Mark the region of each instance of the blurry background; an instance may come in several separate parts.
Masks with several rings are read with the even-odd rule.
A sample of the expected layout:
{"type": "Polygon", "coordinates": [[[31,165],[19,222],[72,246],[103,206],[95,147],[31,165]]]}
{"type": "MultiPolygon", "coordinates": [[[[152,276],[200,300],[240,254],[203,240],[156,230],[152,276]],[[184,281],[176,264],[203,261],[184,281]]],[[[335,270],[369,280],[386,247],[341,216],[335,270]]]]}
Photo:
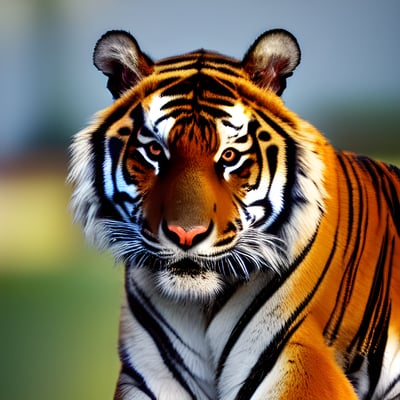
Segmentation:
{"type": "Polygon", "coordinates": [[[350,149],[398,163],[400,159],[400,80],[399,76],[400,54],[400,3],[396,0],[338,0],[330,3],[314,0],[292,1],[249,0],[245,2],[205,0],[141,0],[0,0],[0,319],[0,399],[67,400],[111,399],[118,371],[117,344],[119,306],[122,295],[122,267],[115,268],[111,258],[86,247],[78,227],[72,225],[67,205],[70,188],[65,184],[67,148],[73,134],[84,126],[94,112],[111,104],[111,97],[105,88],[106,78],[92,66],[91,57],[96,40],[108,29],[125,29],[135,35],[144,51],[155,59],[203,47],[241,58],[255,38],[266,29],[280,27],[291,31],[299,40],[302,50],[302,62],[289,82],[284,98],[288,106],[322,130],[337,147],[350,149]]]}

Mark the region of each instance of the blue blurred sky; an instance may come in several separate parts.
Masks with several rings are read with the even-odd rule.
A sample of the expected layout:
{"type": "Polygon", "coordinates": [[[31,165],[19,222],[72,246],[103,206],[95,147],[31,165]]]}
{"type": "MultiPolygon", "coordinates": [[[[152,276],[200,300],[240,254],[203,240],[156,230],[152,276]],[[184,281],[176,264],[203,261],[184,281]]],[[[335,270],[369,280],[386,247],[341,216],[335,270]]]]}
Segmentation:
{"type": "Polygon", "coordinates": [[[106,80],[92,65],[91,56],[96,40],[108,29],[127,29],[137,38],[143,50],[156,59],[203,47],[241,58],[256,37],[265,30],[278,27],[291,31],[299,40],[302,50],[302,63],[288,83],[284,97],[289,107],[334,137],[334,133],[329,131],[341,126],[336,119],[368,116],[367,128],[375,121],[378,127],[383,125],[390,115],[392,128],[400,123],[400,80],[399,76],[400,56],[400,2],[396,0],[338,0],[329,2],[317,0],[287,1],[249,0],[245,1],[133,0],[0,0],[2,4],[0,19],[0,48],[1,52],[0,75],[0,109],[1,115],[0,158],[15,157],[23,151],[43,146],[47,143],[62,144],[68,142],[68,137],[81,128],[95,111],[110,104],[111,97],[105,88],[106,80]],[[380,106],[376,118],[364,110],[375,109],[380,106]],[[349,111],[349,104],[361,104],[361,108],[349,111]]]}

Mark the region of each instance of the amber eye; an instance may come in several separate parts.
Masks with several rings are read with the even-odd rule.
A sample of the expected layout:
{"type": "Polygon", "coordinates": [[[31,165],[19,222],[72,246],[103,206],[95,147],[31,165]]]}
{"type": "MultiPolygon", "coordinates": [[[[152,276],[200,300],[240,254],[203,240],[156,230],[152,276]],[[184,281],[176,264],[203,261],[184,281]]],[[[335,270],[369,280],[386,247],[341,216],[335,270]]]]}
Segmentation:
{"type": "Polygon", "coordinates": [[[228,148],[222,153],[221,158],[222,163],[227,166],[231,166],[235,164],[239,159],[240,157],[240,153],[236,150],[232,148],[228,148]]]}
{"type": "Polygon", "coordinates": [[[154,141],[149,143],[148,143],[145,148],[148,155],[152,160],[158,160],[163,153],[162,146],[158,143],[154,141]]]}

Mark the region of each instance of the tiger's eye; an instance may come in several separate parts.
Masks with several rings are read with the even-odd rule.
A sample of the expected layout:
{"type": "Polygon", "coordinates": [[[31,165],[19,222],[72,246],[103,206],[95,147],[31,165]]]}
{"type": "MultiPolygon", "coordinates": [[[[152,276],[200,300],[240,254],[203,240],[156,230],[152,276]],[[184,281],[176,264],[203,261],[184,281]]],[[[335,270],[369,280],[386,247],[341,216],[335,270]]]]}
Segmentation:
{"type": "Polygon", "coordinates": [[[221,158],[222,162],[226,165],[231,165],[235,164],[238,160],[240,155],[238,151],[234,149],[230,148],[227,148],[222,154],[221,158]]]}
{"type": "Polygon", "coordinates": [[[160,155],[162,151],[161,147],[158,143],[152,142],[149,146],[148,148],[150,153],[154,156],[158,156],[160,155]]]}
{"type": "Polygon", "coordinates": [[[149,143],[145,146],[145,149],[148,155],[152,160],[156,161],[163,155],[163,151],[162,146],[158,143],[154,141],[149,143]]]}

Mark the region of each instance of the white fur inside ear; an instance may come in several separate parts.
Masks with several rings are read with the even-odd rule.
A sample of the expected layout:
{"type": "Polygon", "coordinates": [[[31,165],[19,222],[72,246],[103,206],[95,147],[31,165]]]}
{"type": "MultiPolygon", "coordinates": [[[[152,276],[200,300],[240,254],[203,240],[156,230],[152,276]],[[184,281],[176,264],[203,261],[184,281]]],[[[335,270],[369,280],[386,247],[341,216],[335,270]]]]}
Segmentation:
{"type": "Polygon", "coordinates": [[[286,87],[286,79],[292,72],[300,62],[300,49],[294,36],[284,30],[279,29],[266,32],[257,39],[248,51],[243,61],[243,65],[251,80],[258,86],[264,89],[267,89],[280,95],[286,87]]]}
{"type": "Polygon", "coordinates": [[[253,61],[257,69],[262,69],[268,66],[271,62],[274,63],[278,62],[283,66],[279,73],[281,75],[285,75],[292,72],[296,67],[300,60],[300,51],[297,42],[292,36],[282,32],[283,31],[276,31],[261,37],[253,49],[252,56],[253,61]]]}
{"type": "Polygon", "coordinates": [[[134,86],[145,77],[151,74],[153,69],[153,61],[142,52],[134,37],[124,31],[109,31],[98,40],[94,51],[93,60],[96,67],[108,77],[108,81],[107,86],[114,98],[118,98],[128,90],[134,86]]]}
{"type": "Polygon", "coordinates": [[[132,36],[125,32],[121,31],[112,31],[105,34],[97,43],[94,53],[94,62],[97,68],[99,68],[103,73],[108,74],[114,73],[115,63],[117,63],[129,68],[133,72],[134,72],[140,80],[142,77],[142,73],[139,67],[141,63],[140,60],[141,52],[136,42],[132,36]]]}

